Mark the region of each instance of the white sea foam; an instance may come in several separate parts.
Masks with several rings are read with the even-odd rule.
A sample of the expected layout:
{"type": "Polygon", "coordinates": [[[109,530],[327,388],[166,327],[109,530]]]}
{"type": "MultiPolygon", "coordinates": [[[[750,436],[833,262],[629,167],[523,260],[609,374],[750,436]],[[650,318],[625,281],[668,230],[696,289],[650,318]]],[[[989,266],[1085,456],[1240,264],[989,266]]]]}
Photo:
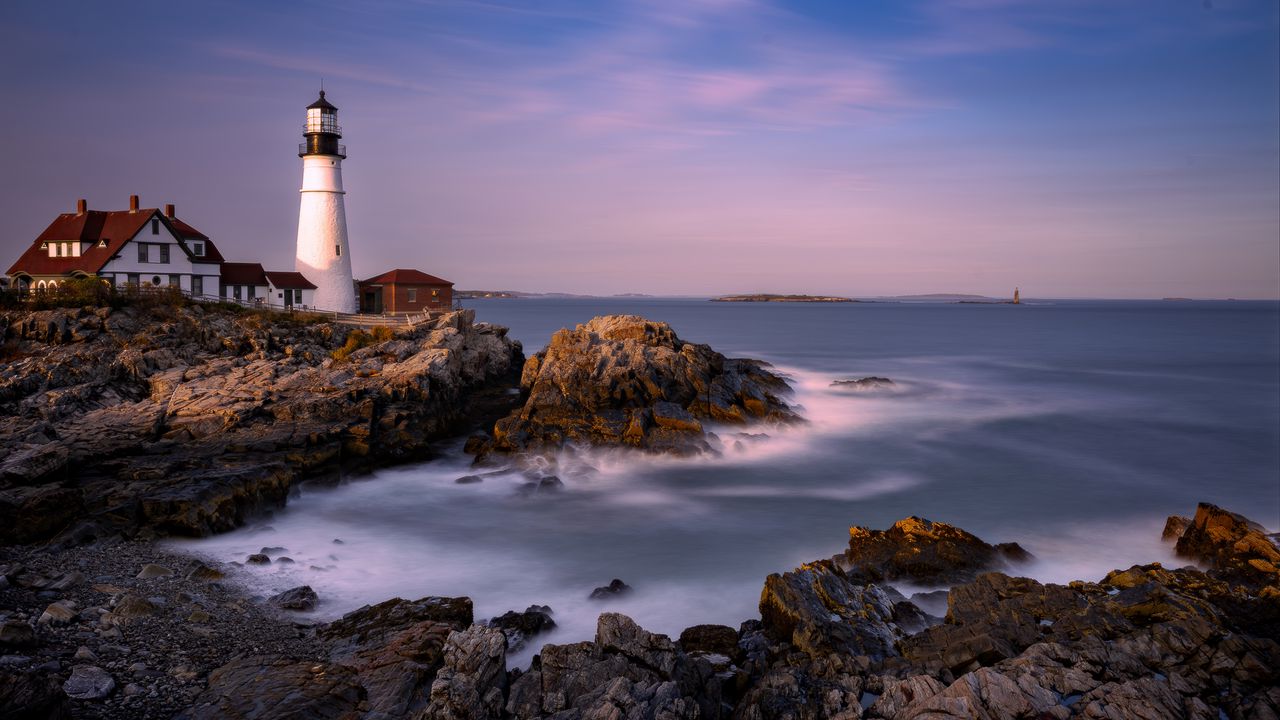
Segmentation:
{"type": "MultiPolygon", "coordinates": [[[[205,540],[176,543],[179,548],[226,561],[239,561],[266,546],[282,546],[294,565],[244,566],[244,580],[263,595],[307,583],[322,597],[315,618],[326,619],[394,596],[467,595],[475,601],[477,619],[536,604],[551,605],[560,628],[511,660],[523,664],[542,642],[569,642],[592,638],[598,613],[607,609],[627,613],[648,629],[675,635],[685,626],[706,622],[734,625],[753,616],[765,575],[841,551],[849,524],[866,524],[871,507],[884,507],[878,520],[892,522],[955,481],[916,466],[934,457],[929,444],[985,423],[1082,409],[1095,401],[1082,393],[1022,393],[973,377],[895,359],[870,370],[894,378],[895,388],[853,393],[830,384],[851,376],[786,367],[808,424],[756,428],[716,427],[721,454],[692,457],[650,456],[627,450],[565,450],[541,468],[562,478],[563,490],[547,494],[518,492],[527,479],[520,473],[484,474],[481,483],[457,484],[455,479],[478,472],[457,449],[430,463],[381,471],[373,477],[332,488],[308,488],[285,509],[264,522],[205,540]],[[604,604],[586,599],[591,590],[616,576],[635,587],[634,594],[604,604]]],[[[1029,573],[1043,580],[1097,579],[1113,567],[1167,558],[1148,517],[1119,533],[1109,524],[1035,526],[991,540],[1019,540],[1039,558],[1029,573]]]]}

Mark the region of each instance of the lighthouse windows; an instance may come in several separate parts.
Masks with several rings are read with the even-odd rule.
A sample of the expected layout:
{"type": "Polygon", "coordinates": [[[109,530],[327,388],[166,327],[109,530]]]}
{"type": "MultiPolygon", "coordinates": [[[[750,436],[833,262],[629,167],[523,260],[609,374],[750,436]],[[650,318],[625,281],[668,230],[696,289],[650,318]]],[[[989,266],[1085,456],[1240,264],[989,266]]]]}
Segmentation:
{"type": "Polygon", "coordinates": [[[335,255],[340,257],[341,255],[341,246],[339,245],[335,245],[335,255]]]}

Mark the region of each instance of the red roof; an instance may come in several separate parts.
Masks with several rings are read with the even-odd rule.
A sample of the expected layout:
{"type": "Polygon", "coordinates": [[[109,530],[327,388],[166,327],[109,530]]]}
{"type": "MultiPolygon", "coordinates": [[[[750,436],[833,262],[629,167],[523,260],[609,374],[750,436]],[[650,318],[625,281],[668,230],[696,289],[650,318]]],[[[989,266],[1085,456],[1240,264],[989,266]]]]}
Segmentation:
{"type": "Polygon", "coordinates": [[[314,289],[317,287],[308,280],[299,272],[268,271],[264,274],[273,286],[279,288],[314,289]]]}
{"type": "Polygon", "coordinates": [[[392,284],[415,285],[444,286],[453,286],[452,282],[412,269],[395,269],[361,282],[360,285],[371,284],[392,284]]]}
{"type": "Polygon", "coordinates": [[[221,266],[221,280],[224,285],[242,285],[263,286],[267,285],[267,279],[263,266],[259,263],[224,262],[221,266]]]}
{"type": "Polygon", "coordinates": [[[50,275],[67,275],[77,272],[96,274],[154,217],[158,217],[183,240],[201,240],[205,245],[205,255],[191,258],[202,263],[221,263],[224,259],[210,240],[189,225],[175,218],[167,218],[156,209],[141,209],[135,212],[125,211],[87,211],[81,214],[69,213],[60,214],[9,269],[7,274],[50,275]],[[72,242],[91,243],[78,257],[50,257],[48,247],[42,248],[43,243],[72,242]]]}

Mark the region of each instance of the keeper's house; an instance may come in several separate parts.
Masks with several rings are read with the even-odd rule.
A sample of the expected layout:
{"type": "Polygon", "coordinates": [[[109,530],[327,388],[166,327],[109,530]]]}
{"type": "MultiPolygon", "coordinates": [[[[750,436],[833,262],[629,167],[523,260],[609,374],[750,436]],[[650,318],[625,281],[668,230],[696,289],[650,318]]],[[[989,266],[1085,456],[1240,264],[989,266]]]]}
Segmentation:
{"type": "Polygon", "coordinates": [[[118,286],[133,285],[175,286],[195,295],[218,294],[222,256],[208,237],[176,217],[174,204],[166,205],[164,212],[153,208],[140,208],[138,196],[133,195],[127,211],[90,211],[85,200],[78,200],[76,212],[60,214],[7,272],[17,287],[29,290],[55,289],[68,278],[98,276],[118,286]]]}
{"type": "Polygon", "coordinates": [[[429,311],[446,311],[452,308],[453,283],[417,270],[409,269],[395,269],[359,283],[360,312],[380,314],[417,313],[429,311]]]}

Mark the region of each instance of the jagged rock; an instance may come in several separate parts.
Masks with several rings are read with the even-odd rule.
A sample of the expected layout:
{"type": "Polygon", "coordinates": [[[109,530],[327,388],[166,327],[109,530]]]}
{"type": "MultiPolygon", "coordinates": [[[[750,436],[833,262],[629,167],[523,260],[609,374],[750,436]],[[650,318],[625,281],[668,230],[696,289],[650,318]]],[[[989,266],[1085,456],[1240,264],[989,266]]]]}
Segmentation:
{"type": "Polygon", "coordinates": [[[220,720],[227,717],[242,720],[265,720],[278,718],[328,720],[345,720],[358,717],[357,711],[365,696],[354,672],[343,667],[276,656],[251,656],[235,659],[210,673],[207,687],[195,700],[192,706],[177,715],[175,720],[220,720]]]}
{"type": "Polygon", "coordinates": [[[590,594],[589,599],[598,600],[605,600],[620,596],[626,595],[632,592],[632,588],[620,579],[614,578],[608,585],[595,588],[590,594]]]}
{"type": "Polygon", "coordinates": [[[62,688],[68,697],[79,700],[100,700],[106,698],[115,688],[115,682],[111,675],[100,667],[89,665],[81,665],[75,667],[67,681],[63,683],[62,688]]]}
{"type": "Polygon", "coordinates": [[[972,581],[979,573],[1008,568],[1011,563],[1022,563],[1031,559],[1031,555],[1015,543],[991,545],[958,527],[913,516],[899,521],[886,531],[873,530],[863,527],[851,527],[849,546],[843,555],[842,566],[850,573],[866,577],[871,582],[905,579],[924,584],[947,584],[972,581]]]}
{"type": "Polygon", "coordinates": [[[309,611],[314,609],[318,602],[318,596],[311,587],[305,585],[290,589],[269,598],[270,603],[282,609],[301,611],[309,611]]]}
{"type": "Polygon", "coordinates": [[[896,654],[895,643],[903,634],[894,624],[893,604],[887,593],[877,586],[857,583],[829,561],[818,561],[782,574],[773,574],[766,579],[759,606],[765,631],[774,642],[788,642],[814,658],[834,652],[878,658],[896,654]]]}
{"type": "Polygon", "coordinates": [[[234,528],[256,513],[283,505],[297,481],[344,466],[371,467],[425,456],[435,441],[453,434],[477,412],[492,418],[508,412],[512,401],[503,392],[524,355],[502,328],[474,323],[472,310],[445,313],[381,342],[342,325],[189,306],[152,308],[126,307],[103,314],[97,308],[0,312],[0,335],[19,346],[20,359],[0,365],[0,459],[0,543],[81,543],[106,535],[136,535],[145,527],[159,534],[204,535],[234,528]],[[329,356],[351,338],[370,344],[337,363],[329,356]],[[74,327],[70,335],[43,332],[41,327],[74,327]]]}
{"type": "Polygon", "coordinates": [[[36,672],[18,672],[0,668],[0,706],[7,720],[65,720],[72,717],[72,707],[57,678],[47,674],[36,672]]]}
{"type": "Polygon", "coordinates": [[[488,626],[501,630],[507,638],[507,650],[513,652],[522,649],[530,638],[549,631],[557,627],[550,608],[546,606],[533,605],[522,612],[510,611],[489,621],[488,626]]]}
{"type": "Polygon", "coordinates": [[[252,564],[261,565],[270,564],[271,560],[266,554],[258,553],[247,556],[246,561],[247,564],[252,564]]]}
{"type": "Polygon", "coordinates": [[[446,642],[444,650],[444,664],[431,686],[430,703],[419,717],[434,720],[476,720],[501,717],[505,703],[504,695],[507,684],[507,675],[505,667],[506,641],[502,632],[497,629],[475,625],[465,630],[451,634],[446,642]]]}
{"type": "Polygon", "coordinates": [[[330,662],[354,672],[367,697],[366,704],[371,712],[380,717],[405,717],[424,708],[428,702],[431,685],[443,661],[444,644],[449,634],[471,623],[472,606],[469,599],[429,597],[414,601],[395,599],[376,605],[363,607],[320,629],[319,634],[330,646],[330,662]]]}
{"type": "Polygon", "coordinates": [[[1193,520],[1177,539],[1176,551],[1179,556],[1195,560],[1209,565],[1215,575],[1237,581],[1255,589],[1270,586],[1280,586],[1280,550],[1267,536],[1263,527],[1238,514],[1226,511],[1212,504],[1200,503],[1193,520]]]}
{"type": "Polygon", "coordinates": [[[790,391],[784,380],[756,361],[727,359],[707,346],[688,343],[678,338],[667,324],[633,316],[605,316],[556,333],[547,347],[525,363],[520,384],[525,398],[524,406],[496,423],[492,438],[468,445],[482,456],[492,451],[509,452],[555,448],[569,442],[634,447],[653,451],[687,453],[708,449],[701,420],[741,424],[750,420],[795,421],[799,417],[780,398],[790,391]]]}

